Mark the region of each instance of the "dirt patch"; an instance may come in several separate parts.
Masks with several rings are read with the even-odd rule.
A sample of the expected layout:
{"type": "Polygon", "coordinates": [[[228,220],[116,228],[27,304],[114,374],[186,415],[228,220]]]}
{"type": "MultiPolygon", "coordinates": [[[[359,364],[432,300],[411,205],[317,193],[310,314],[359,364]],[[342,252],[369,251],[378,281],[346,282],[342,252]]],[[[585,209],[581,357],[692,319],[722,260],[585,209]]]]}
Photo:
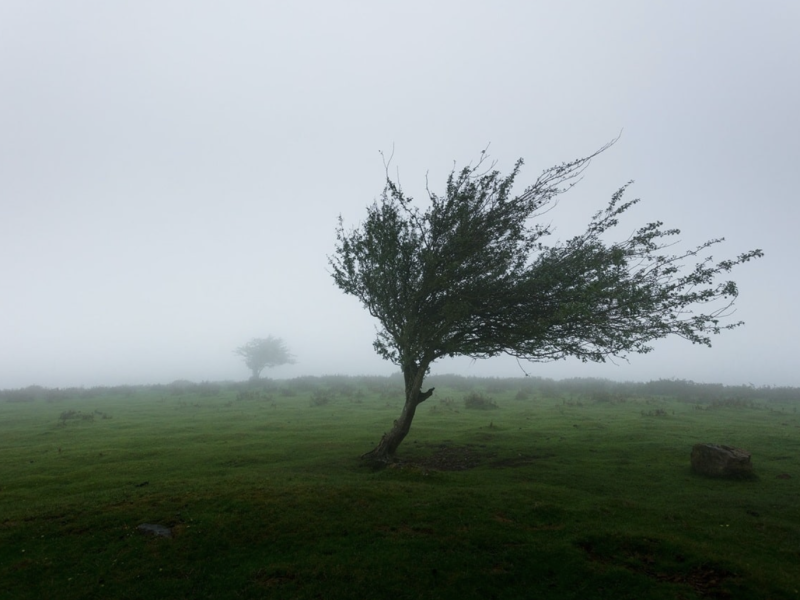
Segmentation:
{"type": "Polygon", "coordinates": [[[557,455],[550,453],[543,454],[518,454],[517,456],[500,459],[494,461],[489,465],[497,468],[514,467],[518,467],[528,465],[540,460],[551,458],[557,455]]]}
{"type": "Polygon", "coordinates": [[[660,540],[652,539],[636,539],[612,536],[601,539],[584,540],[578,543],[592,561],[623,567],[631,571],[643,574],[659,581],[690,586],[702,597],[723,599],[732,597],[725,583],[735,578],[734,574],[718,565],[691,560],[676,549],[660,540]]]}
{"type": "Polygon", "coordinates": [[[733,575],[729,572],[712,565],[694,567],[692,570],[685,574],[646,573],[649,575],[661,581],[682,584],[687,584],[694,588],[697,593],[703,597],[720,598],[728,598],[732,595],[721,587],[725,580],[733,575]]]}
{"type": "Polygon", "coordinates": [[[429,527],[415,526],[401,525],[397,527],[391,526],[381,526],[377,527],[377,531],[381,532],[382,534],[390,536],[403,535],[432,535],[435,533],[433,528],[429,527]]]}
{"type": "Polygon", "coordinates": [[[484,445],[471,444],[463,445],[451,445],[444,443],[430,446],[436,449],[430,456],[418,457],[405,462],[422,468],[443,471],[461,471],[474,468],[497,455],[492,451],[486,449],[484,445]]]}
{"type": "Polygon", "coordinates": [[[268,587],[281,586],[289,584],[295,584],[299,583],[299,575],[290,568],[271,567],[260,569],[256,572],[254,578],[258,584],[268,587]]]}

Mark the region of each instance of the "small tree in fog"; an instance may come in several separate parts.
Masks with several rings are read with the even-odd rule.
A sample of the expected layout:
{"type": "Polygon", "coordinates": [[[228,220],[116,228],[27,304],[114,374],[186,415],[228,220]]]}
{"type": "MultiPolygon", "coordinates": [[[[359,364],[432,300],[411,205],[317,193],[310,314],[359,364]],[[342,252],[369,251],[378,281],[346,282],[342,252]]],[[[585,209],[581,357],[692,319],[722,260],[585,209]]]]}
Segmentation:
{"type": "Polygon", "coordinates": [[[248,368],[252,370],[252,375],[251,379],[259,379],[261,373],[265,368],[294,363],[294,358],[289,352],[287,347],[282,339],[271,336],[265,338],[254,338],[246,344],[236,349],[234,353],[243,357],[248,368]]]}
{"type": "Polygon", "coordinates": [[[483,165],[485,156],[475,165],[450,172],[443,196],[430,192],[426,210],[419,209],[388,174],[383,194],[367,211],[367,219],[355,230],[346,231],[340,216],[335,253],[329,260],[335,283],[346,293],[356,296],[381,325],[373,345],[378,354],[400,366],[405,381],[405,404],[400,416],[367,458],[389,462],[408,432],[417,407],[432,395],[433,388],[422,392],[423,380],[435,359],[463,355],[479,359],[504,354],[531,361],[549,361],[573,356],[585,361],[605,361],[607,357],[650,352],[652,341],[674,334],[693,343],[710,346],[710,336],[742,323],[720,324],[739,293],[734,281],[717,281],[718,276],[763,253],[756,249],[717,263],[702,253],[723,239],[714,239],[679,254],[663,253],[679,230],[662,228],[662,222],[649,223],[616,242],[607,240],[622,214],[639,200],[622,201],[627,184],[613,194],[607,207],[593,216],[584,233],[564,242],[544,244],[552,225],[536,219],[552,208],[557,197],[574,185],[590,161],[612,144],[589,156],[545,170],[531,186],[514,196],[511,189],[523,163],[520,159],[507,177],[483,165]],[[685,260],[698,262],[686,269],[685,260]]]}

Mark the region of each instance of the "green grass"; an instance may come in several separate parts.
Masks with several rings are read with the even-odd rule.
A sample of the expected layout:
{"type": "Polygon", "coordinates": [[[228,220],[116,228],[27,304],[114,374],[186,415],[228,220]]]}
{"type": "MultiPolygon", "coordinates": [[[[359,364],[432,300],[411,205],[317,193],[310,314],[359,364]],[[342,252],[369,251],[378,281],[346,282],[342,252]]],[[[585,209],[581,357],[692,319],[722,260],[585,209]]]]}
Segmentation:
{"type": "Polygon", "coordinates": [[[716,406],[669,400],[594,401],[578,396],[517,399],[516,390],[475,390],[498,404],[493,410],[466,410],[463,391],[443,388],[419,409],[412,431],[400,450],[402,465],[375,471],[357,461],[399,414],[401,398],[364,389],[279,391],[238,400],[236,391],[174,396],[165,391],[47,401],[0,402],[0,599],[384,598],[800,598],[800,418],[793,403],[716,406]],[[689,471],[689,451],[695,442],[728,443],[752,451],[756,481],[709,480],[689,471]],[[145,536],[135,529],[144,522],[172,527],[172,539],[145,536]],[[453,471],[436,469],[443,465],[472,467],[453,471]]]}

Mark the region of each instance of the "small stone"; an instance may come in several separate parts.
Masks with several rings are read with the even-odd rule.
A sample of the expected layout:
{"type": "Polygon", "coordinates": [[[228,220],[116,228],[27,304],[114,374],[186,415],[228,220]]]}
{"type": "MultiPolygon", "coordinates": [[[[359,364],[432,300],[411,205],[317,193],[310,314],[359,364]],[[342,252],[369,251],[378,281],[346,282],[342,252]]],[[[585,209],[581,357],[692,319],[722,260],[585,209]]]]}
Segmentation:
{"type": "Polygon", "coordinates": [[[748,451],[735,447],[705,443],[693,445],[691,456],[691,463],[693,471],[699,474],[714,477],[747,477],[752,476],[752,470],[751,455],[748,451]]]}
{"type": "Polygon", "coordinates": [[[172,532],[169,528],[156,524],[151,524],[145,523],[137,526],[137,531],[144,534],[151,535],[158,537],[163,537],[172,538],[172,532]]]}

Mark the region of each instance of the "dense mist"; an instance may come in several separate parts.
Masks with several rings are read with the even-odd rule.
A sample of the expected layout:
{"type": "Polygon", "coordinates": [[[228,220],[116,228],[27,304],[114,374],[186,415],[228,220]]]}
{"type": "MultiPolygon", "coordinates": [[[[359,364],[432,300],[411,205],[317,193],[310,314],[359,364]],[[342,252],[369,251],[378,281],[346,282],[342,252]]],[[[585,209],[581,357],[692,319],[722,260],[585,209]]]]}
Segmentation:
{"type": "Polygon", "coordinates": [[[434,363],[432,373],[482,377],[602,378],[617,381],[673,379],[741,386],[800,386],[794,347],[800,328],[795,306],[800,295],[795,263],[800,247],[794,228],[800,217],[793,174],[800,159],[800,81],[797,77],[799,5],[790,2],[705,4],[683,1],[661,4],[625,1],[558,4],[461,2],[380,4],[348,2],[243,3],[233,6],[207,2],[35,3],[11,0],[0,6],[0,389],[111,386],[245,380],[251,373],[235,350],[253,338],[281,337],[297,361],[265,370],[265,377],[280,379],[338,374],[387,376],[398,370],[373,352],[376,323],[360,305],[333,286],[328,263],[340,214],[346,227],[357,227],[382,189],[388,168],[421,207],[429,190],[441,191],[452,167],[476,161],[485,149],[500,171],[508,172],[520,156],[526,162],[517,181],[520,191],[545,168],[589,154],[621,133],[620,142],[592,162],[580,183],[543,217],[560,240],[578,233],[619,187],[634,179],[628,195],[642,199],[617,228],[621,237],[653,219],[681,229],[677,251],[722,236],[727,240],[713,249],[716,261],[762,247],[766,257],[732,272],[741,292],[731,319],[747,325],[715,338],[711,349],[670,338],[656,343],[654,352],[604,364],[585,364],[575,360],[533,364],[502,357],[481,362],[463,358],[434,363]]]}

